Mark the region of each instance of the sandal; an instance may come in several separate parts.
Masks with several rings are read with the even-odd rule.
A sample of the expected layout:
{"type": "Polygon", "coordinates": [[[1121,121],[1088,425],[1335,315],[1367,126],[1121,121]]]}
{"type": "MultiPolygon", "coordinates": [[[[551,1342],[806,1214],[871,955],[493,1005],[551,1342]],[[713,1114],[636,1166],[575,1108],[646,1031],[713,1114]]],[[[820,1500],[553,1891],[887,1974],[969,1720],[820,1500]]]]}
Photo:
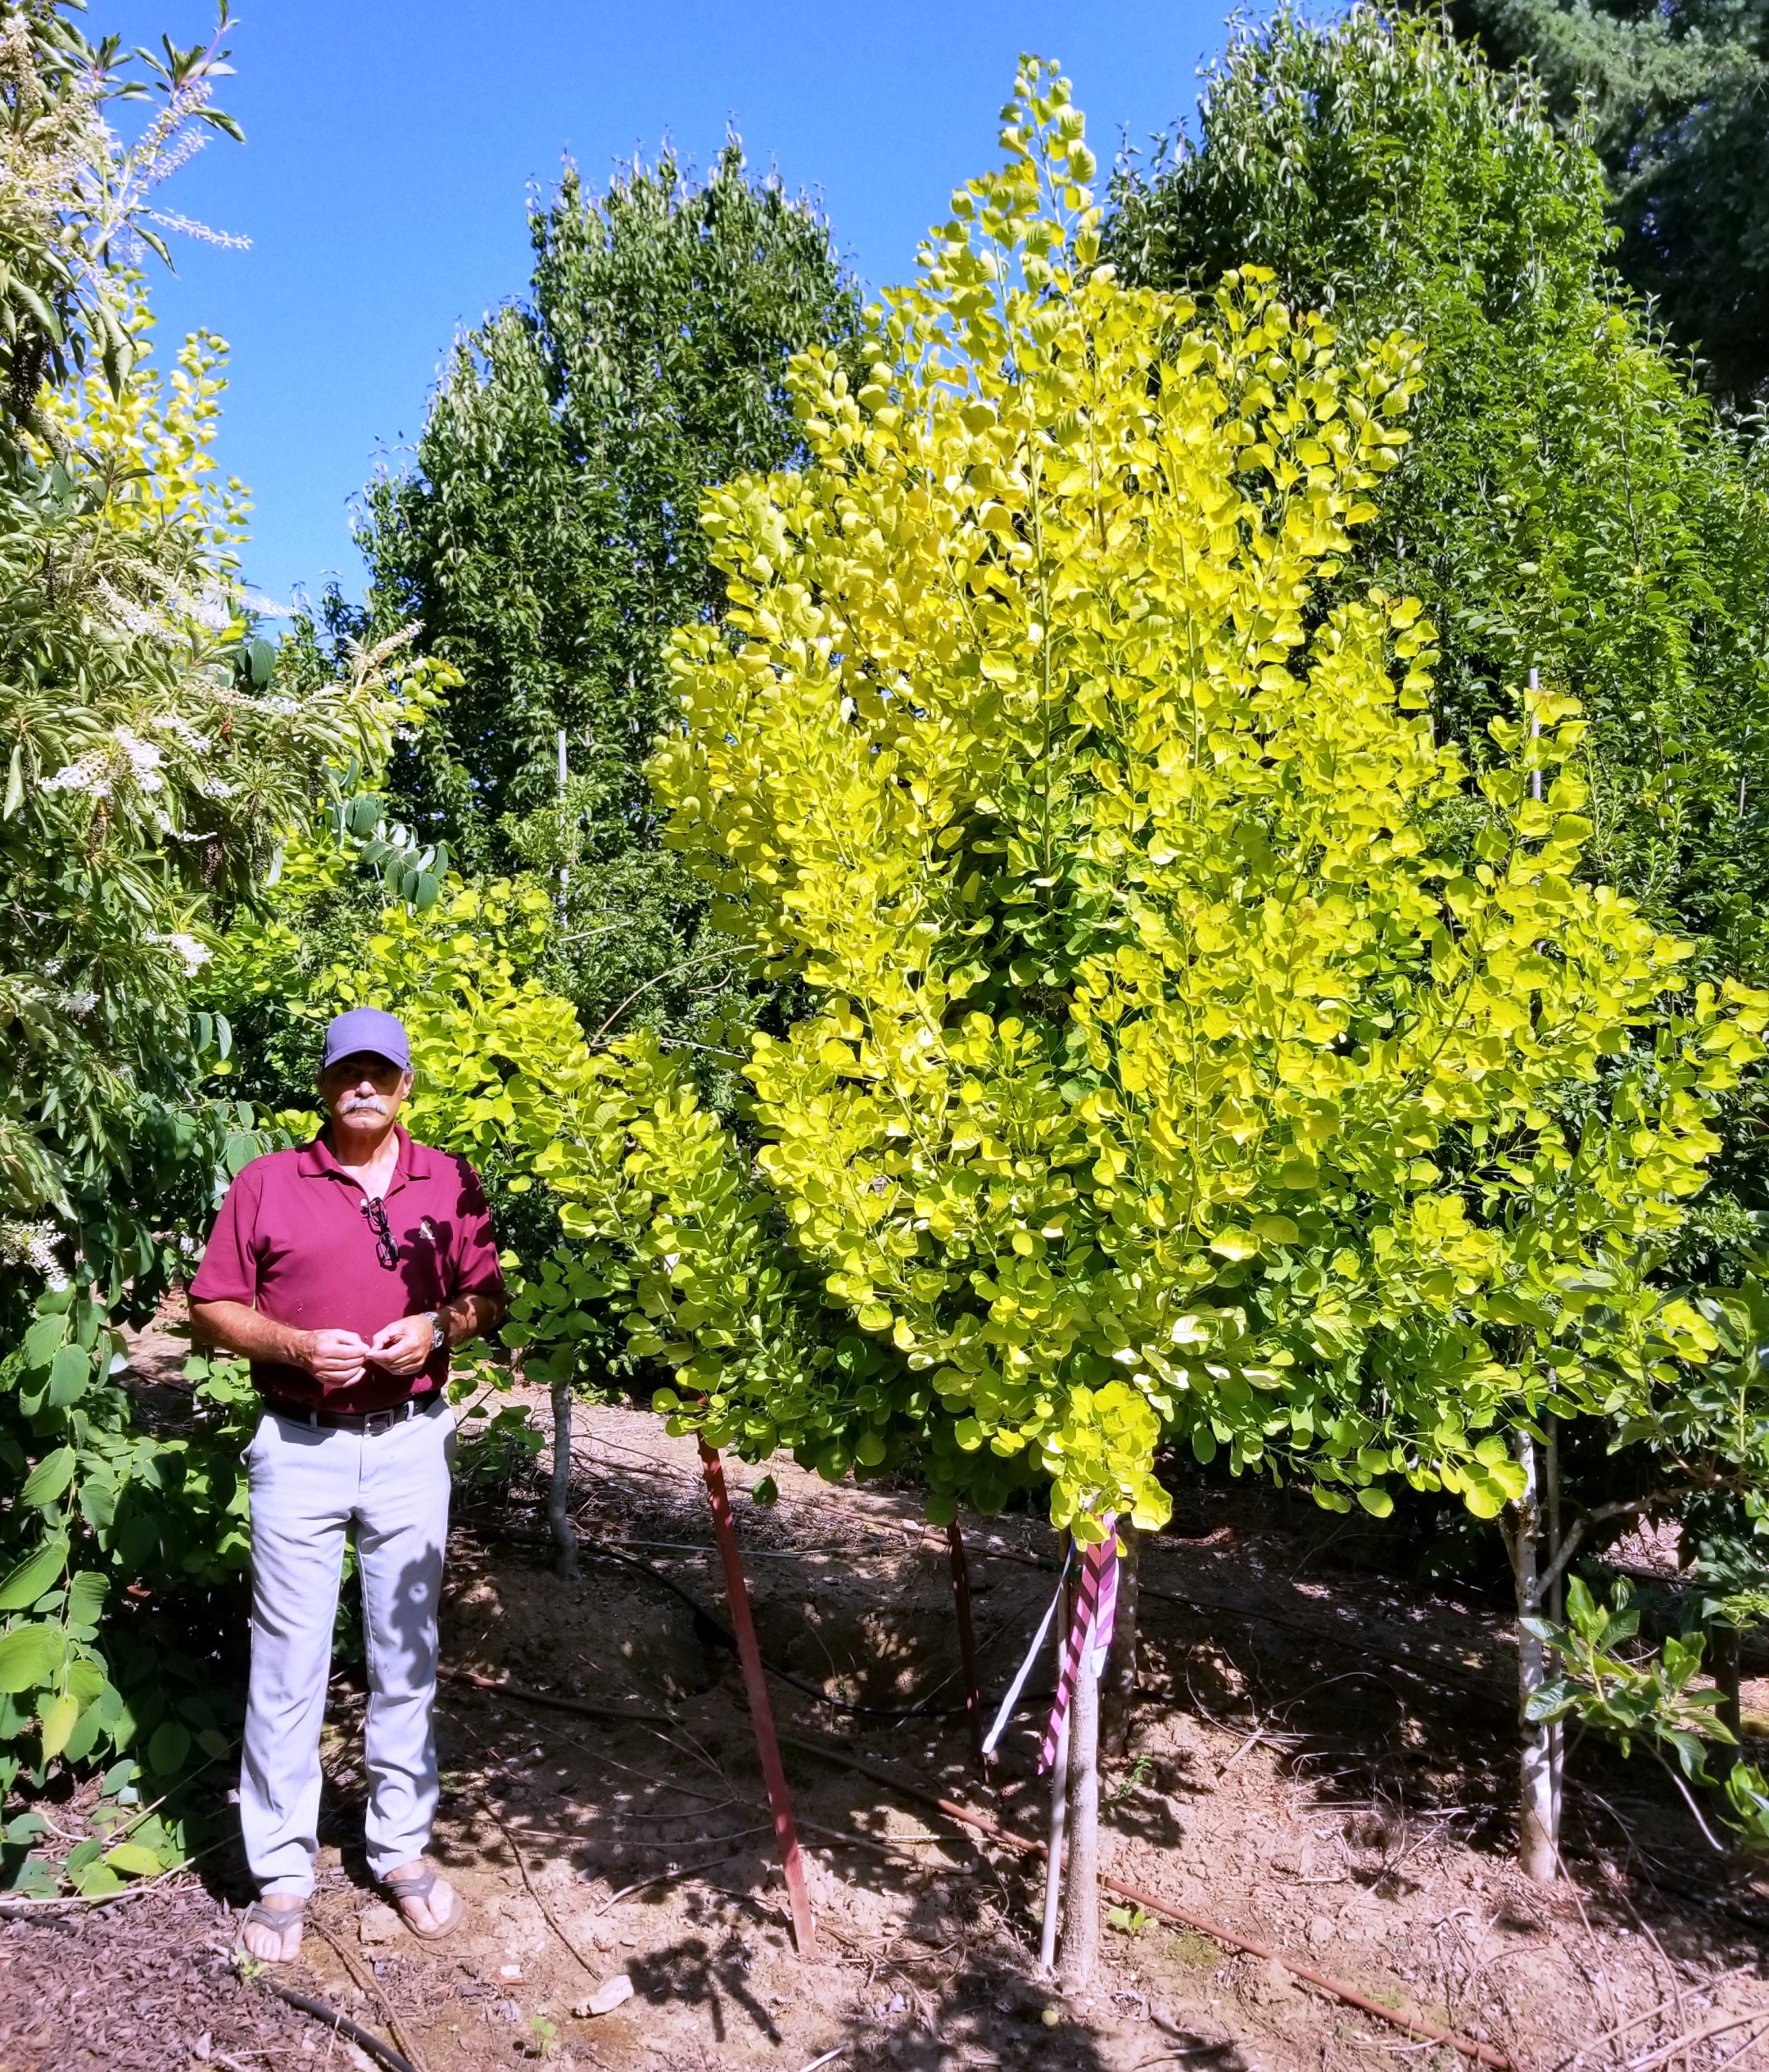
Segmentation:
{"type": "Polygon", "coordinates": [[[438,1879],[436,1870],[428,1867],[421,1872],[390,1875],[379,1880],[387,1892],[391,1895],[405,1927],[422,1939],[441,1939],[451,1933],[459,1925],[465,1912],[465,1900],[458,1889],[451,1892],[453,1905],[441,1925],[428,1929],[418,1927],[404,1911],[405,1901],[427,1902],[438,1879]]]}
{"type": "Polygon", "coordinates": [[[273,1910],[260,1900],[253,1900],[241,1916],[234,1945],[235,1951],[257,1963],[279,1964],[292,1962],[299,1949],[283,1957],[265,1958],[257,1957],[245,1943],[245,1931],[248,1925],[269,1927],[278,1935],[279,1945],[291,1928],[301,1931],[308,1902],[304,1895],[297,1907],[273,1910]]]}

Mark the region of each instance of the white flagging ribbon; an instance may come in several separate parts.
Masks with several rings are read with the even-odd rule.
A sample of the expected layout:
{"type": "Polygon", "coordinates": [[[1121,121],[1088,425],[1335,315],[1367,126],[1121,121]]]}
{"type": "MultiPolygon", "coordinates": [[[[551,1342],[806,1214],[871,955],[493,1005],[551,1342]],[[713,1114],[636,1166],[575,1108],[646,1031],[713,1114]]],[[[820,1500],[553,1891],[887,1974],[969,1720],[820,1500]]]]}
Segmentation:
{"type": "Polygon", "coordinates": [[[1053,1597],[1038,1628],[1025,1658],[1004,1698],[992,1726],[983,1744],[982,1753],[986,1757],[992,1754],[1014,1711],[1056,1613],[1074,1553],[1074,1544],[1071,1540],[1053,1597]]]}

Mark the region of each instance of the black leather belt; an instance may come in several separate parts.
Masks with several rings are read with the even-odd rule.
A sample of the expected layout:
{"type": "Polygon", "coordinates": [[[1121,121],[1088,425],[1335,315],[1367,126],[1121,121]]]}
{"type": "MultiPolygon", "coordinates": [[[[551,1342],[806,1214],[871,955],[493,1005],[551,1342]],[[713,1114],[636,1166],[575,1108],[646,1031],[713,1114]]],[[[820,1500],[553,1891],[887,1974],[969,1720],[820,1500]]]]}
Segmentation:
{"type": "Polygon", "coordinates": [[[354,1413],[338,1412],[292,1405],[265,1398],[265,1407],[276,1416],[311,1428],[345,1430],[364,1436],[385,1432],[427,1412],[440,1399],[434,1394],[421,1398],[414,1398],[387,1409],[354,1413]]]}

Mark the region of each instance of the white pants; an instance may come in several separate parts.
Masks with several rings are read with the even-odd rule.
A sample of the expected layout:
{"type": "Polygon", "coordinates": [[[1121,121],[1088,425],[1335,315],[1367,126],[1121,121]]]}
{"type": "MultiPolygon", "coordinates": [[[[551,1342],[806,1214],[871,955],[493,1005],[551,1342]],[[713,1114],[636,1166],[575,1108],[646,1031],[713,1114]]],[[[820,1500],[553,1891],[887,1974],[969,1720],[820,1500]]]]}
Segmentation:
{"type": "Polygon", "coordinates": [[[251,1674],[240,1789],[242,1828],[249,1864],[263,1891],[302,1894],[312,1889],[321,1783],[319,1744],[328,1681],[337,1601],[347,1527],[355,1525],[369,1686],[364,1761],[370,1787],[365,1828],[369,1869],[377,1878],[418,1857],[428,1842],[439,1790],[432,1714],[438,1655],[437,1624],[455,1441],[453,1414],[441,1398],[428,1409],[388,1429],[369,1434],[314,1427],[267,1412],[247,1452],[253,1553],[251,1674]]]}

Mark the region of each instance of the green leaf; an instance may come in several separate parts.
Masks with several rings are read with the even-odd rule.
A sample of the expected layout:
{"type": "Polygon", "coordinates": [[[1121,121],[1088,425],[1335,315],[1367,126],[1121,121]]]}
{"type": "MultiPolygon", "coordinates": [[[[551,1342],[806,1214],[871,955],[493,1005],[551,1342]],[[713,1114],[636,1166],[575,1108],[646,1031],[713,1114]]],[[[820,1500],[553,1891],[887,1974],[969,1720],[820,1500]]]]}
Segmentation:
{"type": "Polygon", "coordinates": [[[55,1533],[45,1538],[30,1554],[20,1561],[0,1581],[0,1611],[14,1611],[26,1608],[43,1595],[62,1572],[70,1548],[66,1536],[55,1533]]]}
{"type": "Polygon", "coordinates": [[[44,1457],[32,1472],[19,1492],[18,1501],[23,1507],[42,1509],[59,1500],[67,1489],[72,1479],[76,1464],[75,1450],[66,1445],[44,1457]]]}
{"type": "Polygon", "coordinates": [[[63,1761],[70,1765],[85,1762],[107,1727],[99,1707],[89,1705],[80,1712],[78,1721],[62,1749],[63,1761]]]}
{"type": "Polygon", "coordinates": [[[61,1666],[65,1650],[60,1628],[46,1624],[15,1627],[0,1637],[0,1693],[20,1693],[47,1685],[61,1666]]]}
{"type": "Polygon", "coordinates": [[[92,1361],[88,1354],[77,1345],[63,1346],[55,1355],[51,1367],[48,1400],[53,1408],[66,1408],[84,1395],[92,1375],[92,1361]]]}
{"type": "Polygon", "coordinates": [[[137,1877],[152,1877],[160,1875],[162,1866],[157,1853],[136,1842],[124,1841],[106,1853],[103,1860],[105,1864],[115,1871],[137,1877]]]}
{"type": "Polygon", "coordinates": [[[0,804],[0,819],[10,820],[17,811],[23,800],[22,744],[15,744],[11,754],[3,803],[0,804]]]}
{"type": "Polygon", "coordinates": [[[99,1622],[109,1587],[109,1578],[101,1572],[89,1569],[79,1571],[70,1585],[66,1615],[70,1624],[95,1628],[99,1622]]]}
{"type": "Polygon", "coordinates": [[[161,1778],[170,1778],[180,1770],[188,1757],[192,1743],[189,1729],[176,1721],[165,1721],[156,1728],[150,1739],[147,1752],[148,1767],[161,1778]]]}
{"type": "Polygon", "coordinates": [[[41,1713],[41,1752],[46,1762],[61,1754],[73,1732],[81,1713],[78,1699],[66,1692],[51,1699],[41,1713]]]}
{"type": "Polygon", "coordinates": [[[68,1328],[66,1314],[52,1314],[38,1316],[25,1333],[21,1349],[25,1366],[34,1371],[48,1367],[57,1349],[63,1344],[68,1328]]]}
{"type": "Polygon", "coordinates": [[[1392,1495],[1386,1489],[1378,1486],[1361,1488],[1357,1491],[1357,1501],[1367,1513],[1380,1520],[1391,1516],[1394,1508],[1392,1495]]]}

